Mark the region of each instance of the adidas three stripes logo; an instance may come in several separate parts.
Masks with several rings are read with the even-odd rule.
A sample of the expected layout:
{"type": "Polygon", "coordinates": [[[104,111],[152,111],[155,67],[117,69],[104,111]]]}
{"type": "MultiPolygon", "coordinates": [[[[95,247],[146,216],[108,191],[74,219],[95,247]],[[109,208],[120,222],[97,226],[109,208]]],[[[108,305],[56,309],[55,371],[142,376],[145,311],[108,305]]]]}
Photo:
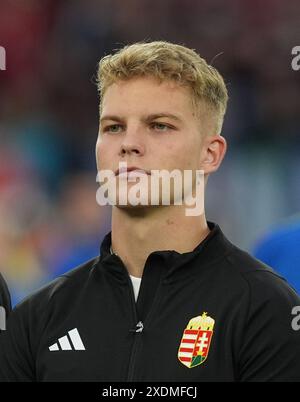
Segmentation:
{"type": "Polygon", "coordinates": [[[59,338],[57,343],[55,343],[48,348],[51,352],[63,350],[61,351],[67,351],[76,350],[74,351],[86,350],[80,336],[78,331],[77,328],[75,328],[69,331],[68,330],[68,335],[59,338]]]}

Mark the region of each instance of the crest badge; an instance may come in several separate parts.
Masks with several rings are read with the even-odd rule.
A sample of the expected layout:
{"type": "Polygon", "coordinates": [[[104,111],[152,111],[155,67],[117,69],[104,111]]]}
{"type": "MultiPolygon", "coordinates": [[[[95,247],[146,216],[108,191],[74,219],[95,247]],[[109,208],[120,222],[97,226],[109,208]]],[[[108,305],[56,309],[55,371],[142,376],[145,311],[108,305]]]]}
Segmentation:
{"type": "Polygon", "coordinates": [[[208,354],[211,341],[213,334],[213,330],[215,322],[213,318],[209,317],[205,311],[201,316],[194,317],[189,321],[187,326],[184,331],[178,351],[178,358],[180,362],[188,368],[192,368],[201,364],[207,359],[208,354]]]}

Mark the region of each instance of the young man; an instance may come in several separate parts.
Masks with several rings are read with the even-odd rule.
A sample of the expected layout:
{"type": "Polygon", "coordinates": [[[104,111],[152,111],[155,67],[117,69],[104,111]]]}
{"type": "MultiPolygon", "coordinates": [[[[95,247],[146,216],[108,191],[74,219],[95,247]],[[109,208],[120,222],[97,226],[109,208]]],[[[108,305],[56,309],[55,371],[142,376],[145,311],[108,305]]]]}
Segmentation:
{"type": "Polygon", "coordinates": [[[226,87],[220,74],[193,51],[185,47],[165,42],[133,44],[101,60],[98,74],[101,99],[99,134],[96,149],[98,171],[112,171],[116,180],[117,201],[112,210],[112,229],[101,245],[100,256],[60,277],[18,305],[9,319],[8,328],[0,342],[0,380],[6,381],[253,381],[300,380],[300,333],[292,329],[292,309],[300,303],[299,297],[274,271],[228,241],[217,224],[206,221],[204,210],[199,214],[187,215],[187,199],[172,194],[169,206],[163,203],[162,193],[168,192],[159,181],[159,201],[157,205],[129,202],[137,175],[143,183],[142,193],[148,185],[154,194],[151,180],[155,170],[193,172],[193,181],[187,185],[189,195],[197,192],[196,171],[202,171],[206,183],[209,174],[217,170],[226,152],[226,141],[220,134],[227,101],[226,87]],[[125,187],[127,204],[119,201],[125,187]],[[126,167],[120,168],[120,162],[126,162],[126,167]]]}
{"type": "Polygon", "coordinates": [[[5,282],[0,272],[0,333],[5,330],[6,330],[6,323],[8,315],[11,309],[11,302],[9,292],[5,282]]]}

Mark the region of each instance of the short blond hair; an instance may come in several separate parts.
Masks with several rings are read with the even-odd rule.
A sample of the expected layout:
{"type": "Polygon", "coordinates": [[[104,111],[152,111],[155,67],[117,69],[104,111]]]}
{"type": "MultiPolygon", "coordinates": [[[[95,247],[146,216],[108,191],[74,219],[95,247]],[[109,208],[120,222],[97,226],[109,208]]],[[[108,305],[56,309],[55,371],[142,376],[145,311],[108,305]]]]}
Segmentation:
{"type": "Polygon", "coordinates": [[[156,78],[161,82],[165,80],[171,80],[176,82],[181,85],[188,87],[191,91],[195,105],[205,102],[211,112],[211,115],[214,121],[214,129],[219,133],[221,132],[223,121],[227,106],[228,96],[226,86],[222,77],[218,71],[210,65],[193,50],[184,46],[164,41],[155,41],[151,42],[141,42],[125,46],[113,54],[107,55],[100,60],[97,75],[97,83],[100,96],[100,112],[104,94],[108,87],[119,80],[128,80],[135,77],[152,76],[156,78]]]}

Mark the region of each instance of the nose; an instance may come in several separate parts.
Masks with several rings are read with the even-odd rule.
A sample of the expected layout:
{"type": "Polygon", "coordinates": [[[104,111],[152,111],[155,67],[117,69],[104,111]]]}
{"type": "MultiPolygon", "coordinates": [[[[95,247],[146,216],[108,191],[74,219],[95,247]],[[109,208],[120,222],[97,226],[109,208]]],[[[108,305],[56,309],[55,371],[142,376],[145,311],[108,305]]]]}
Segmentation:
{"type": "Polygon", "coordinates": [[[141,132],[138,131],[140,130],[130,130],[132,131],[127,130],[127,131],[120,146],[120,156],[132,155],[140,156],[144,155],[145,151],[145,146],[142,141],[142,136],[141,132]]]}

